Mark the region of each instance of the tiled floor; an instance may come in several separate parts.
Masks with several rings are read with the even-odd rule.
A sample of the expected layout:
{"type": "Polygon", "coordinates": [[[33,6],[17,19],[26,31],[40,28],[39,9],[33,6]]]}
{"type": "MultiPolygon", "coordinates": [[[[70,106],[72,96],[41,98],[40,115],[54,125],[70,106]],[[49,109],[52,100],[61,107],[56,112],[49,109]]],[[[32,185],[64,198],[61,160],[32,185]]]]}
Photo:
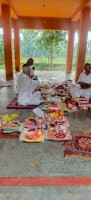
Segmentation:
{"type": "MultiPolygon", "coordinates": [[[[70,176],[68,177],[81,176],[91,176],[91,160],[81,158],[73,157],[64,157],[64,148],[60,142],[56,142],[48,141],[41,143],[32,143],[34,144],[20,142],[17,138],[13,139],[0,139],[0,177],[43,177],[47,176],[48,177],[52,176],[63,177],[70,176]]],[[[40,200],[91,200],[91,186],[66,186],[64,185],[60,187],[51,187],[46,186],[46,187],[41,186],[41,187],[17,186],[17,183],[15,187],[10,187],[8,186],[4,187],[0,187],[0,200],[40,200]]],[[[0,88],[0,115],[16,113],[20,114],[20,122],[22,122],[25,118],[29,116],[30,110],[7,110],[6,107],[16,94],[15,81],[10,81],[11,87],[4,87],[0,88]]],[[[65,115],[69,121],[70,125],[69,130],[73,131],[81,129],[84,130],[91,130],[91,110],[87,111],[82,111],[78,111],[73,113],[69,113],[65,115]]],[[[48,71],[43,75],[42,73],[36,72],[37,75],[42,77],[42,75],[47,76],[48,71]]],[[[55,76],[55,72],[51,74],[51,80],[54,80],[55,76]]],[[[1,80],[4,76],[3,72],[0,74],[1,80]]],[[[56,75],[56,81],[58,80],[59,76],[56,75]]],[[[60,73],[61,77],[64,76],[60,73]]],[[[48,82],[50,79],[48,77],[48,82]]]]}

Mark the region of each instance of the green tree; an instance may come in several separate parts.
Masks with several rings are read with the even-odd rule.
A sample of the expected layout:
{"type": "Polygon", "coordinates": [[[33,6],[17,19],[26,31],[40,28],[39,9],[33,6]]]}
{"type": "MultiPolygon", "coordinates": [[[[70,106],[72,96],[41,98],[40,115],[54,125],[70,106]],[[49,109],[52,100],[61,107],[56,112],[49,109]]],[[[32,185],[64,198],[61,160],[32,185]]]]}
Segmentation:
{"type": "Polygon", "coordinates": [[[89,55],[91,55],[91,39],[90,39],[87,44],[87,52],[85,52],[89,55]]]}
{"type": "Polygon", "coordinates": [[[38,52],[36,42],[38,35],[39,34],[38,31],[28,30],[22,30],[21,33],[21,56],[24,57],[36,56],[36,52],[38,52]]]}
{"type": "Polygon", "coordinates": [[[45,49],[47,50],[48,56],[49,59],[48,60],[50,59],[51,71],[52,69],[52,63],[53,55],[54,53],[59,54],[60,50],[62,47],[63,43],[67,41],[66,36],[67,36],[67,32],[61,31],[42,31],[40,35],[39,36],[38,41],[40,45],[40,48],[45,49]]]}
{"type": "Polygon", "coordinates": [[[4,47],[3,40],[3,36],[4,35],[0,34],[0,64],[4,63],[4,47]]]}

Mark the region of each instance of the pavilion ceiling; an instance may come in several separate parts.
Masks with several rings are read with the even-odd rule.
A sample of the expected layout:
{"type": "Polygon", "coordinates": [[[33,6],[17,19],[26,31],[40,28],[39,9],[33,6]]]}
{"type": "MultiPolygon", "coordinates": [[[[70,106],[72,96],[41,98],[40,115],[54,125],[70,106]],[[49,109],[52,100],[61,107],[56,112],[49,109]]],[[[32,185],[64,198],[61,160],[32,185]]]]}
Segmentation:
{"type": "MultiPolygon", "coordinates": [[[[0,5],[2,4],[6,4],[10,5],[11,9],[11,14],[12,18],[16,19],[20,17],[42,17],[61,18],[72,19],[72,21],[76,21],[80,18],[80,14],[81,10],[85,7],[91,7],[91,1],[89,0],[0,0],[0,5]]],[[[1,12],[1,8],[0,11],[0,16],[2,15],[1,12]]]]}

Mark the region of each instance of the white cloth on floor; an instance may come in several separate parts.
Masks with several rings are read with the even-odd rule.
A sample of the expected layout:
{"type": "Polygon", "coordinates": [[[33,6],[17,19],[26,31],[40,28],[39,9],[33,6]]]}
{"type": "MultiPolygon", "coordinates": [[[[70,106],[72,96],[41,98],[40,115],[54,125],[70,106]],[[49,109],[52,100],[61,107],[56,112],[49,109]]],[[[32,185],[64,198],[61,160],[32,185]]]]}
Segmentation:
{"type": "Polygon", "coordinates": [[[22,72],[21,72],[17,78],[17,82],[18,98],[18,104],[21,105],[25,105],[23,106],[30,105],[39,105],[40,103],[40,99],[41,93],[39,91],[35,91],[35,89],[39,86],[39,82],[38,80],[36,81],[32,80],[32,79],[22,72]]]}
{"type": "Polygon", "coordinates": [[[71,95],[76,95],[78,97],[82,96],[88,99],[91,98],[91,88],[87,89],[80,89],[77,87],[78,88],[74,87],[69,89],[71,90],[70,91],[71,95]]]}
{"type": "Polygon", "coordinates": [[[44,113],[40,108],[37,108],[33,109],[33,112],[39,117],[43,117],[44,119],[44,113]]]}

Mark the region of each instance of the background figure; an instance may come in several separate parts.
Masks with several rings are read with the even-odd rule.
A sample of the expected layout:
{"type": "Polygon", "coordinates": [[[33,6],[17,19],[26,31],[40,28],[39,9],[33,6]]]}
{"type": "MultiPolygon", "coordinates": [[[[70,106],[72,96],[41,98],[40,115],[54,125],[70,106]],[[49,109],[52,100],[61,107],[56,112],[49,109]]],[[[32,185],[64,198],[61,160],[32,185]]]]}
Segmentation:
{"type": "Polygon", "coordinates": [[[25,105],[23,106],[30,105],[39,105],[40,103],[40,98],[41,94],[40,91],[37,91],[37,88],[39,88],[39,81],[35,83],[35,81],[31,79],[30,70],[28,65],[26,64],[24,64],[22,68],[22,71],[20,75],[19,73],[19,77],[17,77],[18,94],[18,104],[21,105],[25,105]]]}
{"type": "Polygon", "coordinates": [[[82,89],[87,89],[91,87],[91,67],[90,63],[86,63],[84,66],[84,72],[81,73],[78,79],[78,81],[77,81],[81,88],[82,89]]]}
{"type": "Polygon", "coordinates": [[[88,99],[90,99],[91,97],[91,67],[90,63],[86,63],[84,66],[84,72],[81,73],[79,77],[77,82],[80,88],[71,88],[70,92],[72,93],[70,94],[76,94],[78,98],[79,97],[82,96],[88,99]]]}
{"type": "Polygon", "coordinates": [[[27,62],[27,66],[28,65],[30,70],[31,78],[35,80],[39,80],[38,79],[37,75],[36,77],[34,73],[35,69],[34,62],[33,58],[29,58],[27,62]]]}
{"type": "Polygon", "coordinates": [[[31,77],[32,79],[34,77],[34,73],[35,67],[32,65],[34,65],[34,61],[33,58],[30,58],[28,59],[26,64],[29,66],[31,77]]]}

